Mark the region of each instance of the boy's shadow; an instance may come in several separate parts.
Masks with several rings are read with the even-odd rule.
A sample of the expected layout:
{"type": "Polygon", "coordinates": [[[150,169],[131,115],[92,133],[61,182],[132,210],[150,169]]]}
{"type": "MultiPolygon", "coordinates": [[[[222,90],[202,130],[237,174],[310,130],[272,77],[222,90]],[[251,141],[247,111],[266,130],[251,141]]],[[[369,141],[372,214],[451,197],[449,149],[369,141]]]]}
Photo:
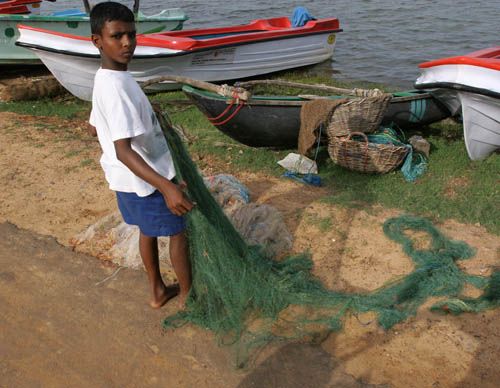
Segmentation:
{"type": "Polygon", "coordinates": [[[289,343],[279,348],[276,352],[261,363],[246,376],[237,387],[240,388],[255,388],[259,387],[280,388],[304,388],[309,387],[320,388],[332,386],[346,388],[363,388],[372,387],[372,385],[368,385],[337,369],[339,365],[331,355],[320,346],[301,343],[289,343]]]}
{"type": "Polygon", "coordinates": [[[254,369],[244,378],[237,388],[266,387],[300,388],[307,387],[325,387],[329,381],[333,367],[333,363],[330,355],[318,346],[296,343],[290,343],[281,347],[273,354],[265,360],[254,369]]]}

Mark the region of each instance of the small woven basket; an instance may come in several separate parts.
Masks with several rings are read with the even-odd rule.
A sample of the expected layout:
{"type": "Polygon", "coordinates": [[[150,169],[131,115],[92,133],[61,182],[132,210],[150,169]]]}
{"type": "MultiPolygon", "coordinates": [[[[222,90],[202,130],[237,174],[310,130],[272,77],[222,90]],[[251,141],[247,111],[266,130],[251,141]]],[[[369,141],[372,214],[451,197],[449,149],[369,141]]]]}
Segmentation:
{"type": "Polygon", "coordinates": [[[392,97],[390,94],[382,94],[377,96],[371,96],[360,98],[356,98],[339,106],[334,111],[327,126],[327,133],[329,137],[338,136],[346,136],[351,132],[358,132],[371,133],[378,129],[383,118],[385,112],[392,97]]]}
{"type": "Polygon", "coordinates": [[[345,168],[356,171],[366,173],[377,173],[381,174],[389,172],[398,167],[402,162],[408,151],[407,146],[398,146],[390,144],[384,144],[370,143],[366,135],[361,132],[353,132],[345,137],[329,137],[328,152],[332,160],[337,164],[345,168]],[[351,138],[356,135],[363,137],[363,141],[358,141],[351,138]]]}

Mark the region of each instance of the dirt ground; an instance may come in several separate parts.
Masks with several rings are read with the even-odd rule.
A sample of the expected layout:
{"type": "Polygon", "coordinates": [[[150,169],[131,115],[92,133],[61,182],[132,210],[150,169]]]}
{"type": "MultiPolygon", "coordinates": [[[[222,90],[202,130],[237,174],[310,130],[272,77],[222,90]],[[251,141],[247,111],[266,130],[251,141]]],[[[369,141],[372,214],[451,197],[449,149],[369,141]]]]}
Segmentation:
{"type": "MultiPolygon", "coordinates": [[[[234,369],[232,349],[217,345],[212,335],[197,327],[188,326],[164,333],[159,326],[161,318],[176,310],[172,305],[155,312],[147,308],[146,278],[144,272],[124,269],[117,272],[113,264],[70,250],[69,240],[104,216],[116,210],[114,197],[107,187],[98,163],[99,149],[97,141],[86,134],[85,122],[0,113],[0,232],[0,299],[2,314],[0,338],[0,387],[62,386],[129,387],[151,386],[212,387],[497,387],[500,380],[500,309],[457,317],[438,315],[428,312],[429,302],[417,315],[387,331],[380,329],[369,314],[348,317],[342,331],[332,334],[319,346],[293,343],[267,347],[245,371],[234,369]]],[[[280,210],[294,239],[293,252],[308,250],[312,253],[315,274],[330,288],[358,292],[374,290],[390,280],[411,272],[414,266],[398,245],[384,237],[382,225],[387,218],[401,213],[396,209],[346,209],[318,202],[325,189],[304,186],[296,182],[257,174],[243,174],[236,176],[250,188],[252,201],[273,205],[280,210]]],[[[476,258],[460,263],[461,268],[472,274],[490,275],[492,267],[500,265],[500,239],[479,225],[468,225],[451,220],[437,226],[449,237],[466,242],[477,249],[476,258]]],[[[477,296],[480,292],[470,286],[468,295],[477,296]]],[[[223,172],[212,166],[210,173],[223,172]]]]}

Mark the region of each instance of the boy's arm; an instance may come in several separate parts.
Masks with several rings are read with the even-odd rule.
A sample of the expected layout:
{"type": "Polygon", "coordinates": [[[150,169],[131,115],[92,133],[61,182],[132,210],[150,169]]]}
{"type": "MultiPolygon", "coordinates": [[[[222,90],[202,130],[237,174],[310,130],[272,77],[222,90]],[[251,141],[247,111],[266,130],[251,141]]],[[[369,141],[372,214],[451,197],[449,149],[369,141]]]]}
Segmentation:
{"type": "Polygon", "coordinates": [[[130,169],[133,173],[159,190],[164,197],[167,205],[174,214],[179,216],[188,212],[193,208],[193,204],[184,194],[177,185],[173,183],[166,178],[159,174],[145,162],[143,158],[135,151],[131,148],[130,138],[117,140],[114,144],[117,158],[130,169]]]}

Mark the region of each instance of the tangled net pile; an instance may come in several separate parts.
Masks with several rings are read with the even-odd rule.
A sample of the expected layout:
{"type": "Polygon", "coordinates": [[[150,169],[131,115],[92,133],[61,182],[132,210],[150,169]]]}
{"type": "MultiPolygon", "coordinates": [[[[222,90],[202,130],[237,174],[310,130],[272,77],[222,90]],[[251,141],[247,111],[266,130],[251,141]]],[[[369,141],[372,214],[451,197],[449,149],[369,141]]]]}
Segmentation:
{"type": "Polygon", "coordinates": [[[311,274],[312,260],[306,255],[292,256],[278,262],[269,257],[257,246],[248,246],[227,219],[209,192],[180,139],[167,120],[158,112],[159,118],[170,146],[178,174],[187,183],[189,196],[198,204],[188,215],[189,245],[193,271],[192,295],[188,301],[186,310],[165,319],[164,327],[175,327],[190,322],[213,331],[222,343],[236,345],[238,366],[244,366],[251,349],[277,339],[306,338],[314,339],[316,333],[340,329],[343,316],[348,312],[376,312],[379,325],[386,329],[416,313],[418,307],[431,296],[445,296],[452,298],[432,306],[434,310],[456,313],[481,310],[500,306],[500,271],[494,272],[491,278],[469,275],[457,268],[456,261],[471,258],[475,253],[467,244],[447,239],[428,220],[410,216],[403,216],[386,220],[383,230],[389,238],[401,244],[405,253],[413,259],[416,268],[412,273],[368,294],[350,294],[328,290],[311,274]],[[424,231],[431,237],[430,249],[418,250],[406,231],[424,231]],[[485,290],[481,298],[460,300],[459,296],[466,282],[485,290]]]}

